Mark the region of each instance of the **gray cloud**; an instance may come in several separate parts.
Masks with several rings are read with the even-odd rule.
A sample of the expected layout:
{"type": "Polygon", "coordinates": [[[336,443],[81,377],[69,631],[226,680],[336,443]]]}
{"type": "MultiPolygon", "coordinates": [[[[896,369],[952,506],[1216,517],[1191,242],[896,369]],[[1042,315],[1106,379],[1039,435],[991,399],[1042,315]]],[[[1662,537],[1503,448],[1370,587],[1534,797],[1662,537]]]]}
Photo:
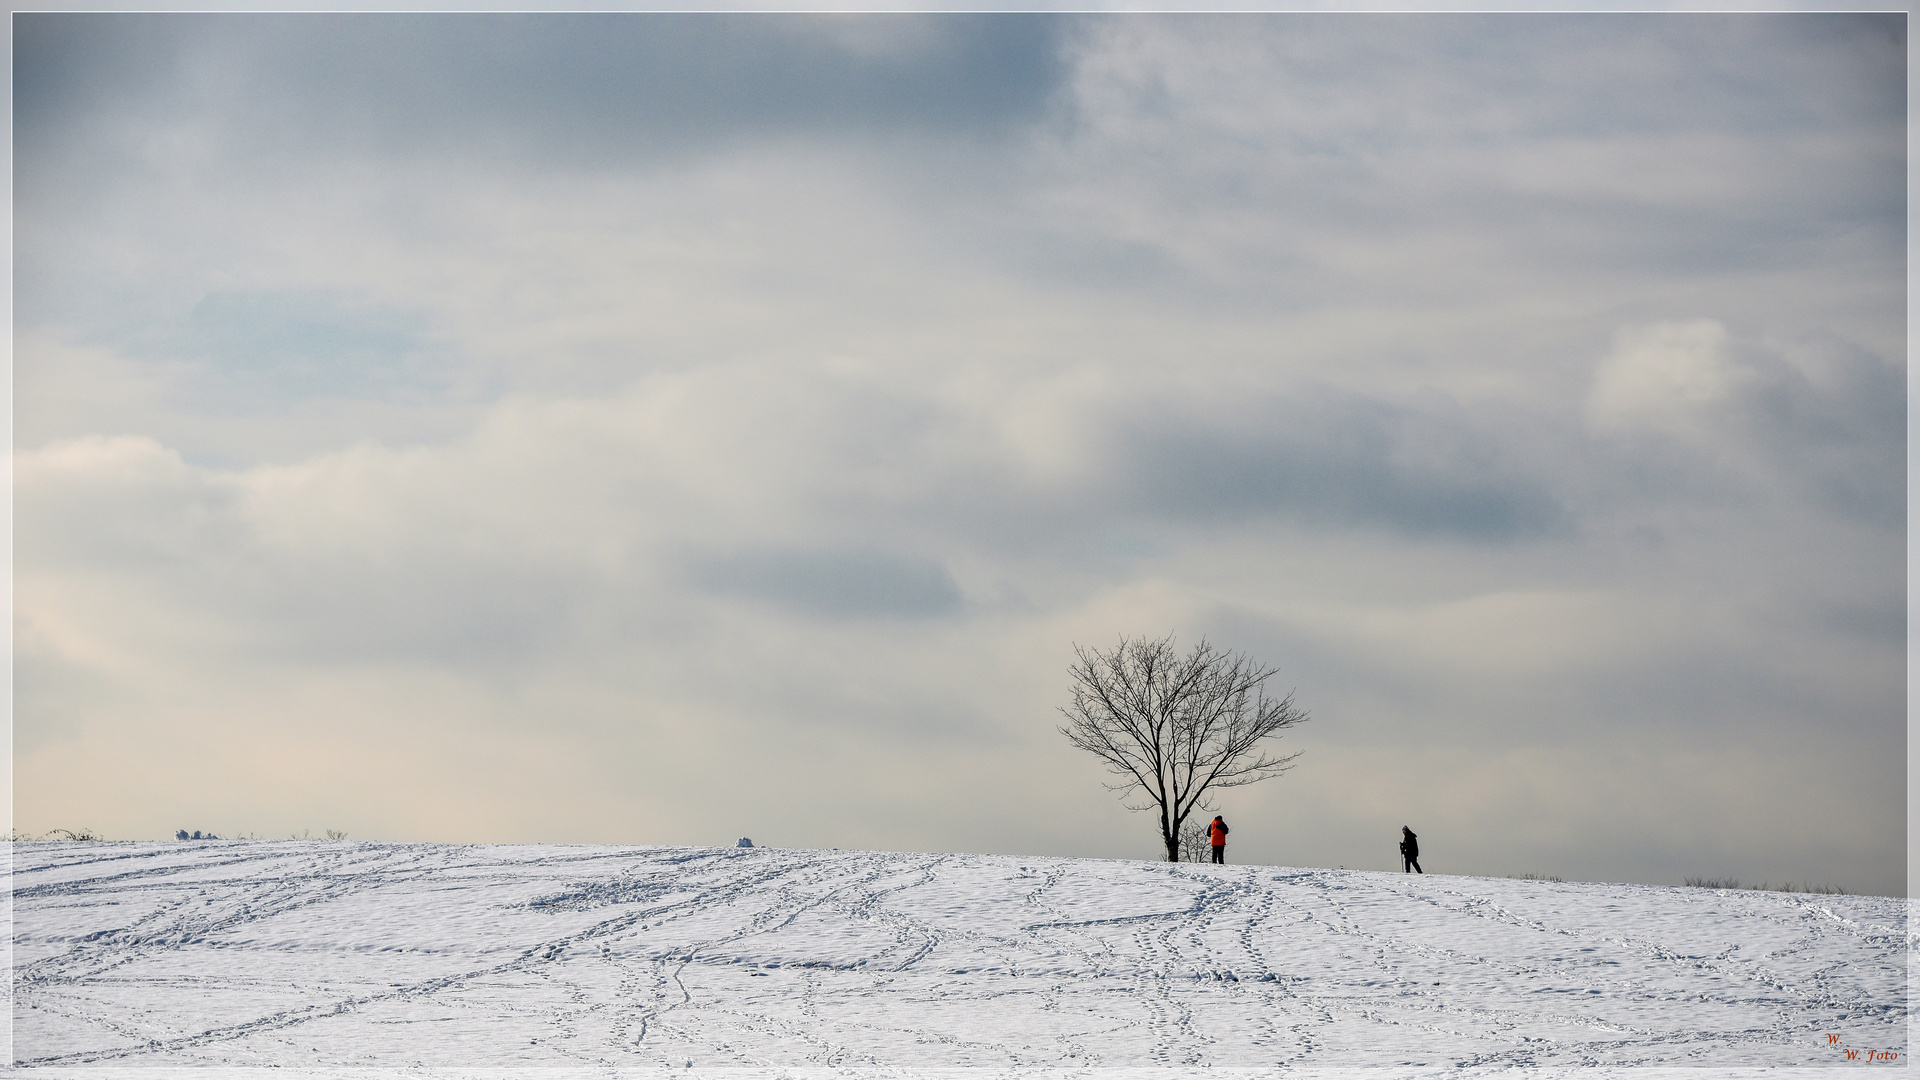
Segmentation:
{"type": "Polygon", "coordinates": [[[1750,437],[1767,451],[1769,459],[1779,470],[1797,473],[1814,504],[1894,530],[1903,527],[1906,517],[1905,449],[1907,441],[1906,381],[1904,369],[1847,342],[1821,342],[1813,351],[1820,370],[1814,377],[1776,358],[1761,356],[1755,366],[1761,373],[1760,383],[1750,391],[1743,420],[1750,437]]]}
{"type": "Polygon", "coordinates": [[[1065,69],[1057,55],[1058,21],[1046,16],[746,16],[715,14],[517,14],[99,15],[40,13],[24,17],[15,32],[17,129],[39,158],[77,122],[122,112],[126,121],[191,112],[219,120],[232,152],[303,159],[346,153],[413,154],[424,150],[488,156],[500,163],[603,163],[647,158],[756,134],[849,130],[979,132],[1034,118],[1046,105],[1065,69]]]}
{"type": "Polygon", "coordinates": [[[691,577],[702,589],[721,594],[739,594],[767,601],[802,615],[834,619],[882,616],[913,618],[957,615],[963,600],[949,573],[937,564],[877,551],[785,551],[704,553],[690,559],[691,577]]]}
{"type": "Polygon", "coordinates": [[[1513,451],[1447,401],[1428,411],[1395,406],[1379,399],[1317,387],[1283,398],[1200,411],[1164,402],[1122,426],[1114,438],[1116,452],[1109,482],[1132,504],[1153,513],[1194,516],[1202,520],[1288,517],[1335,527],[1381,527],[1414,536],[1458,536],[1499,541],[1566,528],[1567,512],[1550,486],[1524,472],[1513,451]]]}
{"type": "Polygon", "coordinates": [[[1408,818],[1434,821],[1470,870],[1801,878],[1807,866],[1892,881],[1902,817],[1893,771],[1842,791],[1800,759],[1808,745],[1897,762],[1904,668],[1904,68],[1898,16],[78,16],[23,14],[17,24],[16,526],[21,828],[92,825],[131,836],[190,790],[246,831],[280,829],[288,804],[365,816],[284,822],[377,837],[691,841],[716,828],[775,841],[1150,856],[1150,837],[1052,731],[1072,644],[1176,629],[1274,662],[1314,715],[1301,771],[1249,797],[1248,858],[1344,861],[1408,818]],[[1507,864],[1514,853],[1601,852],[1550,867],[1507,864]]]}
{"type": "Polygon", "coordinates": [[[1588,408],[1588,419],[1600,428],[1594,463],[1612,476],[1597,478],[1601,488],[1623,479],[1636,498],[1658,493],[1698,501],[1746,498],[1753,490],[1790,487],[1809,504],[1886,529],[1899,529],[1905,521],[1906,406],[1903,368],[1851,342],[1826,334],[1781,346],[1731,338],[1717,322],[1658,326],[1628,333],[1600,369],[1588,408]],[[1653,343],[1646,335],[1671,335],[1664,344],[1653,343]]]}
{"type": "Polygon", "coordinates": [[[1134,41],[1151,24],[1206,66],[1112,65],[1070,99],[1087,117],[1064,136],[1075,151],[1116,170],[1091,176],[1030,258],[1070,274],[1082,263],[1091,282],[1111,285],[1099,256],[1133,247],[1153,253],[1130,264],[1177,269],[1154,284],[1178,289],[1178,303],[1238,307],[1253,303],[1285,310],[1395,300],[1436,302],[1541,291],[1541,267],[1578,267],[1583,287],[1796,262],[1840,233],[1892,260],[1903,242],[1898,195],[1904,147],[1900,26],[1880,16],[1802,21],[1790,17],[1539,15],[1524,21],[1489,15],[1285,19],[1273,35],[1246,34],[1254,19],[1231,15],[1075,22],[1084,39],[1134,41]],[[1150,153],[1169,130],[1181,131],[1182,154],[1150,153]],[[1394,250],[1421,252],[1413,261],[1369,256],[1394,250]]]}

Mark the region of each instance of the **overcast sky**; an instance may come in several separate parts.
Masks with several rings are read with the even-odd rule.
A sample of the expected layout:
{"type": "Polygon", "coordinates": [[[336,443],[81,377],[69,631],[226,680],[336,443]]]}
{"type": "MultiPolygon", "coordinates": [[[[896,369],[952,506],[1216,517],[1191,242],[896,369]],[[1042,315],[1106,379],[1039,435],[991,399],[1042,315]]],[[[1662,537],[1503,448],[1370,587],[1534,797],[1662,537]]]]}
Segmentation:
{"type": "Polygon", "coordinates": [[[1675,883],[1697,876],[1905,889],[1905,38],[1900,15],[512,16],[27,14],[15,17],[15,826],[29,832],[90,826],[115,839],[347,830],[354,839],[769,845],[1154,858],[1156,825],[1102,788],[1109,776],[1057,732],[1074,648],[1171,633],[1251,654],[1313,717],[1279,747],[1305,752],[1290,774],[1221,796],[1234,861],[1392,869],[1401,824],[1419,832],[1428,871],[1675,883]]]}

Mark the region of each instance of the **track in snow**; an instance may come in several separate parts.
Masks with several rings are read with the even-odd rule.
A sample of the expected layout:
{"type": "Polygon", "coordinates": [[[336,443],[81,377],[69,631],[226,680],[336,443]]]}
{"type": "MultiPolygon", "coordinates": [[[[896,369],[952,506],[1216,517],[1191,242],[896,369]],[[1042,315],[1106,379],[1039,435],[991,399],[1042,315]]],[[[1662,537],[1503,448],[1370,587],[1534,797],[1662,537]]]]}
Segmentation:
{"type": "Polygon", "coordinates": [[[154,1065],[810,1068],[1429,1066],[1806,1066],[1844,1063],[1843,1048],[1906,1053],[1906,900],[1262,867],[986,856],[758,849],[412,845],[210,842],[14,844],[14,1062],[31,1067],[154,1065]]]}

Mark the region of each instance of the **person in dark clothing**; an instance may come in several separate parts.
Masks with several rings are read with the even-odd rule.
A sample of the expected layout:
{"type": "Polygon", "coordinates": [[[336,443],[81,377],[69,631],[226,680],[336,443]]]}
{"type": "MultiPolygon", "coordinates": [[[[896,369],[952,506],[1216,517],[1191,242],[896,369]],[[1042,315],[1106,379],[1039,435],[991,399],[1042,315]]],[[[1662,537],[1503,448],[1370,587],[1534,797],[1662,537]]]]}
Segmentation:
{"type": "Polygon", "coordinates": [[[1208,834],[1211,846],[1212,864],[1224,864],[1224,850],[1228,828],[1222,816],[1216,816],[1208,828],[1208,834]]]}
{"type": "Polygon", "coordinates": [[[1418,862],[1419,851],[1416,834],[1408,827],[1403,825],[1403,838],[1399,845],[1403,860],[1403,872],[1415,872],[1424,873],[1418,862]]]}

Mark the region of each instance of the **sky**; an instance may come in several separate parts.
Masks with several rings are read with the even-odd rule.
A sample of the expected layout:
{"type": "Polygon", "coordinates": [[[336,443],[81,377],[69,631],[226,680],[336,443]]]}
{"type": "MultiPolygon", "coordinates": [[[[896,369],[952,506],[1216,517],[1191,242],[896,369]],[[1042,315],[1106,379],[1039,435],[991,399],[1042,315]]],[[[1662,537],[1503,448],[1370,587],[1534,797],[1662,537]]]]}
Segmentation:
{"type": "Polygon", "coordinates": [[[14,827],[154,840],[185,830],[403,841],[707,844],[1155,858],[1158,826],[1104,789],[1111,776],[1059,733],[1075,648],[1170,634],[1254,657],[1311,717],[1275,748],[1303,754],[1286,775],[1219,795],[1235,862],[1396,870],[1400,826],[1419,832],[1427,871],[1677,884],[1690,876],[1905,892],[1905,29],[1902,15],[20,15],[14,17],[14,827]]]}

